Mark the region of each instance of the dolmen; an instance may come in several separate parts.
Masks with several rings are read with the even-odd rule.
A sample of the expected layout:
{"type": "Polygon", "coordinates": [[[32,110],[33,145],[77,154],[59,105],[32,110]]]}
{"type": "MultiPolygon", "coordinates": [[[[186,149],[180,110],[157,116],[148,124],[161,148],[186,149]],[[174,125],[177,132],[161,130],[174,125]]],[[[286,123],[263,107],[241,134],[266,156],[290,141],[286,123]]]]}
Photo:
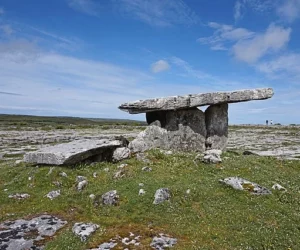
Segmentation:
{"type": "Polygon", "coordinates": [[[147,150],[151,148],[159,148],[167,150],[193,151],[204,152],[205,150],[212,149],[225,150],[228,138],[228,104],[233,103],[267,99],[272,97],[274,93],[272,88],[260,88],[258,89],[251,89],[228,92],[220,92],[193,94],[182,96],[176,96],[143,100],[125,103],[119,106],[120,110],[129,112],[131,114],[146,113],[146,121],[150,126],[140,133],[128,146],[132,152],[138,152],[147,150]],[[196,107],[204,106],[210,105],[204,112],[196,107]]]}

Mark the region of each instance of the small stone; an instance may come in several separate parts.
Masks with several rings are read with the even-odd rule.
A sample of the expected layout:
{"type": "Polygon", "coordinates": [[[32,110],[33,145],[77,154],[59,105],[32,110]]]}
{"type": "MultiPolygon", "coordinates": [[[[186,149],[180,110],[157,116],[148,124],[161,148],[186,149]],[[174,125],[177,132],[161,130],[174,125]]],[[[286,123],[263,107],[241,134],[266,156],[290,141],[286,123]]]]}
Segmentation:
{"type": "Polygon", "coordinates": [[[113,156],[112,157],[113,161],[118,162],[116,161],[121,161],[121,160],[129,158],[131,153],[130,149],[126,147],[119,147],[121,148],[116,148],[113,153],[113,156]]]}
{"type": "Polygon", "coordinates": [[[143,167],[142,166],[142,171],[151,172],[152,170],[152,168],[147,166],[143,167]]]}
{"type": "Polygon", "coordinates": [[[191,191],[190,189],[187,189],[186,192],[187,195],[189,195],[191,191]]]}
{"type": "Polygon", "coordinates": [[[93,178],[96,178],[97,177],[97,173],[95,171],[93,174],[93,178]]]}
{"type": "Polygon", "coordinates": [[[140,189],[139,191],[139,195],[144,195],[146,193],[144,189],[140,189]]]}
{"type": "Polygon", "coordinates": [[[8,198],[18,199],[19,200],[26,199],[30,197],[30,195],[26,193],[20,194],[21,193],[17,193],[13,195],[9,195],[8,198]]]}
{"type": "Polygon", "coordinates": [[[80,181],[77,186],[77,190],[80,191],[81,191],[86,187],[88,183],[87,180],[82,180],[84,181],[80,181]]]}
{"type": "Polygon", "coordinates": [[[119,195],[118,195],[116,190],[112,190],[102,195],[102,204],[107,205],[117,205],[119,200],[119,195]]]}
{"type": "Polygon", "coordinates": [[[177,242],[177,240],[176,238],[172,238],[166,235],[162,234],[161,233],[159,237],[155,236],[152,241],[150,245],[153,249],[160,250],[164,250],[165,248],[169,248],[174,246],[177,242]]]}
{"type": "Polygon", "coordinates": [[[15,165],[17,165],[24,162],[23,160],[16,160],[15,163],[15,165]]]}
{"type": "Polygon", "coordinates": [[[274,190],[285,191],[283,192],[287,191],[286,188],[285,188],[279,184],[277,183],[273,185],[272,188],[274,190]]]}
{"type": "Polygon", "coordinates": [[[145,185],[143,183],[139,183],[139,187],[143,187],[145,185]]]}
{"type": "Polygon", "coordinates": [[[78,183],[87,179],[86,177],[82,176],[77,176],[76,178],[76,182],[78,182],[78,183]]]}
{"type": "Polygon", "coordinates": [[[67,174],[64,172],[60,172],[59,175],[63,177],[67,177],[67,174]]]}
{"type": "Polygon", "coordinates": [[[109,172],[109,168],[105,168],[103,169],[105,172],[109,172]]]}
{"type": "Polygon", "coordinates": [[[34,178],[30,176],[31,177],[28,177],[29,182],[30,181],[34,178]]]}
{"type": "Polygon", "coordinates": [[[97,197],[93,194],[90,194],[89,197],[89,198],[93,200],[97,197]]]}
{"type": "Polygon", "coordinates": [[[55,198],[58,198],[56,197],[60,196],[60,190],[54,190],[50,192],[45,196],[52,200],[55,198]]]}
{"type": "Polygon", "coordinates": [[[125,173],[126,173],[124,169],[121,169],[114,174],[114,179],[119,179],[125,177],[125,173]]]}
{"type": "Polygon", "coordinates": [[[153,204],[159,204],[165,201],[170,199],[171,195],[169,189],[167,188],[161,188],[157,190],[154,197],[155,197],[153,204]]]}
{"type": "Polygon", "coordinates": [[[117,167],[118,169],[122,169],[128,166],[128,164],[122,164],[117,167]]]}
{"type": "Polygon", "coordinates": [[[204,153],[203,162],[208,163],[212,163],[214,164],[222,162],[221,157],[220,157],[222,153],[222,151],[220,150],[214,149],[210,149],[212,150],[206,150],[204,153]]]}
{"type": "Polygon", "coordinates": [[[72,231],[75,235],[79,236],[82,242],[86,241],[89,236],[99,228],[99,225],[90,223],[75,223],[72,229],[72,231]]]}
{"type": "Polygon", "coordinates": [[[6,192],[9,190],[7,189],[2,190],[5,192],[6,192]]]}

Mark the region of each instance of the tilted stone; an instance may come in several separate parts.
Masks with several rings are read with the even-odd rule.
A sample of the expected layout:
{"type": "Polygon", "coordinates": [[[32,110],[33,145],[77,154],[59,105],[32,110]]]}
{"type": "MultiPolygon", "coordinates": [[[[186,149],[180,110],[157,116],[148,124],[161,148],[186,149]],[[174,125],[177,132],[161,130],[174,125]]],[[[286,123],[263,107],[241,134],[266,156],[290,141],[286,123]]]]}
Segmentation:
{"type": "Polygon", "coordinates": [[[102,139],[100,140],[87,139],[83,140],[76,140],[69,143],[60,144],[43,148],[39,150],[32,152],[27,153],[24,157],[24,161],[27,162],[40,164],[61,165],[70,165],[75,164],[81,162],[85,160],[92,159],[96,161],[107,160],[112,159],[113,152],[117,147],[121,147],[124,145],[124,141],[120,140],[116,140],[102,139]]]}
{"type": "Polygon", "coordinates": [[[241,90],[228,92],[217,92],[207,93],[193,94],[182,96],[175,96],[171,97],[150,99],[146,100],[142,100],[134,102],[125,103],[119,106],[120,110],[127,111],[132,114],[166,110],[172,110],[183,109],[201,106],[211,105],[216,104],[229,103],[244,102],[254,100],[262,100],[267,99],[272,97],[274,93],[272,88],[262,88],[258,89],[241,90]]]}

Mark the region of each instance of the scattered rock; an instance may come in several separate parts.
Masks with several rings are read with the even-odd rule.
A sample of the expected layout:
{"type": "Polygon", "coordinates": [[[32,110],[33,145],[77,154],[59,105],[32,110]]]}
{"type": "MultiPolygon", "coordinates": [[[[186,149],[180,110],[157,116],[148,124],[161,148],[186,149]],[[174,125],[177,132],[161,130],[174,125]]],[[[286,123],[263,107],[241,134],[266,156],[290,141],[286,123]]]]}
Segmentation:
{"type": "Polygon", "coordinates": [[[82,242],[86,241],[89,236],[96,231],[99,227],[99,225],[91,223],[84,223],[80,222],[82,223],[75,223],[72,229],[72,231],[75,235],[79,236],[82,242]]]}
{"type": "MultiPolygon", "coordinates": [[[[15,161],[15,165],[16,165],[20,164],[24,162],[23,160],[17,160],[15,161]]],[[[1,158],[0,157],[0,159],[1,159],[1,158]]]]}
{"type": "Polygon", "coordinates": [[[55,198],[58,198],[56,197],[60,196],[60,190],[54,190],[50,192],[45,196],[52,200],[55,198]]]}
{"type": "Polygon", "coordinates": [[[21,200],[26,199],[30,197],[30,195],[26,193],[20,194],[22,193],[15,193],[17,194],[9,195],[8,198],[11,198],[21,200]]]}
{"type": "Polygon", "coordinates": [[[105,172],[109,172],[109,168],[105,168],[103,169],[105,172]]]}
{"type": "Polygon", "coordinates": [[[117,167],[119,169],[123,169],[129,165],[127,164],[122,164],[117,167]]]}
{"type": "Polygon", "coordinates": [[[239,177],[229,177],[219,181],[221,182],[232,187],[237,190],[245,190],[251,193],[251,194],[262,195],[266,195],[271,194],[271,191],[266,188],[259,185],[255,183],[239,177]]]}
{"type": "Polygon", "coordinates": [[[41,216],[33,218],[29,220],[19,219],[21,220],[9,221],[5,222],[2,224],[0,224],[0,249],[15,250],[33,249],[38,250],[42,250],[44,247],[45,237],[52,237],[60,229],[64,226],[67,222],[60,219],[56,217],[49,215],[41,215],[41,216]]]}
{"type": "Polygon", "coordinates": [[[117,244],[118,243],[110,242],[108,243],[104,243],[98,246],[98,248],[89,249],[92,250],[106,250],[113,249],[117,244]]]}
{"type": "Polygon", "coordinates": [[[119,200],[119,195],[118,195],[116,190],[111,190],[113,191],[110,191],[102,195],[102,204],[105,205],[117,205],[119,200]]]}
{"type": "Polygon", "coordinates": [[[166,235],[162,234],[161,234],[157,237],[156,235],[153,239],[150,245],[153,249],[160,250],[164,250],[165,248],[169,248],[174,246],[177,242],[177,240],[176,238],[172,238],[166,235]]]}
{"type": "Polygon", "coordinates": [[[67,174],[64,172],[60,172],[59,175],[63,177],[67,177],[67,174]]]}
{"type": "Polygon", "coordinates": [[[157,190],[154,197],[155,197],[153,204],[159,204],[165,201],[170,199],[171,195],[169,189],[167,188],[161,188],[157,190]]]}
{"type": "Polygon", "coordinates": [[[286,190],[287,192],[286,188],[285,188],[279,184],[277,183],[273,185],[272,188],[273,190],[277,190],[285,192],[286,190]]]}
{"type": "Polygon", "coordinates": [[[121,161],[121,160],[129,158],[131,153],[130,149],[126,147],[119,147],[121,148],[116,148],[113,153],[113,156],[112,157],[113,161],[118,162],[116,161],[121,161]]]}
{"type": "Polygon", "coordinates": [[[97,178],[97,172],[94,172],[93,174],[93,178],[97,178]]]}
{"type": "Polygon", "coordinates": [[[212,150],[206,150],[204,153],[203,162],[208,163],[212,163],[214,164],[222,162],[221,157],[220,157],[222,153],[222,151],[220,150],[214,149],[210,149],[212,150]]]}
{"type": "Polygon", "coordinates": [[[152,168],[147,166],[143,167],[142,166],[142,171],[151,172],[152,170],[152,168]]]}
{"type": "Polygon", "coordinates": [[[139,186],[142,187],[145,185],[143,183],[139,183],[139,186]]]}
{"type": "Polygon", "coordinates": [[[187,195],[189,195],[191,191],[190,189],[187,189],[186,192],[187,195]]]}
{"type": "Polygon", "coordinates": [[[93,194],[90,194],[89,197],[89,198],[93,200],[97,197],[93,194]]]}
{"type": "Polygon", "coordinates": [[[76,182],[78,182],[78,183],[82,181],[87,180],[87,178],[83,176],[77,176],[76,178],[76,182]]]}
{"type": "Polygon", "coordinates": [[[144,195],[146,193],[144,189],[140,189],[139,191],[139,195],[144,195]]]}
{"type": "Polygon", "coordinates": [[[77,185],[77,190],[80,191],[81,191],[87,186],[88,182],[87,180],[82,180],[84,181],[80,181],[77,185]]]}
{"type": "Polygon", "coordinates": [[[119,179],[125,177],[126,173],[125,169],[121,169],[119,170],[115,173],[113,178],[115,179],[119,179]]]}

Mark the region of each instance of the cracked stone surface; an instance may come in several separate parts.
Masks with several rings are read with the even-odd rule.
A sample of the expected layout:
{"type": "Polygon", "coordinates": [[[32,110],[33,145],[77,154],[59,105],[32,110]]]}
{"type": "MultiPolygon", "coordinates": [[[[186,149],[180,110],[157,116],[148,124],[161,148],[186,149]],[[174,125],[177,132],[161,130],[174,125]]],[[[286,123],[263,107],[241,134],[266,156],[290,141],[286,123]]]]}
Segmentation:
{"type": "Polygon", "coordinates": [[[27,220],[21,219],[13,221],[8,221],[0,224],[0,249],[11,250],[18,250],[31,249],[40,250],[44,248],[42,241],[43,240],[48,238],[54,236],[56,232],[67,224],[67,221],[62,220],[54,216],[50,215],[43,215],[27,220]]]}

